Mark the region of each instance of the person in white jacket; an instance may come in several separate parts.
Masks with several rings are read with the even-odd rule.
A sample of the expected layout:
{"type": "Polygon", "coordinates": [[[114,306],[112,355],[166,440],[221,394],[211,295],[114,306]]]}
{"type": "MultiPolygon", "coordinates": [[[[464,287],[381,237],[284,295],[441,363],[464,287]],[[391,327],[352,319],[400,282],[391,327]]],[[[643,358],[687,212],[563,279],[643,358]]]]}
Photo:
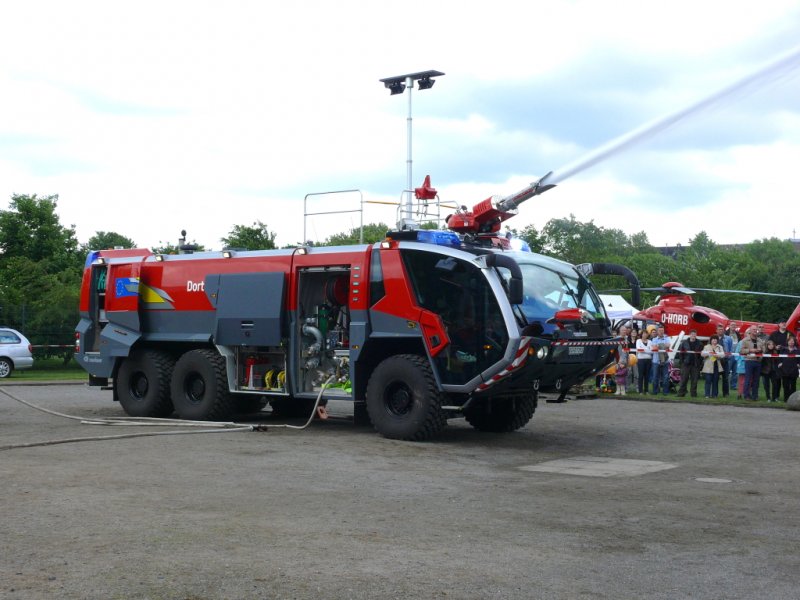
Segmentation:
{"type": "Polygon", "coordinates": [[[647,394],[649,384],[651,379],[652,359],[652,352],[649,346],[649,334],[647,330],[643,329],[640,336],[635,345],[637,361],[636,367],[638,370],[638,390],[639,394],[647,394]]]}
{"type": "Polygon", "coordinates": [[[722,361],[725,357],[725,352],[716,335],[713,335],[701,352],[701,356],[704,359],[701,371],[704,377],[704,390],[705,398],[717,398],[719,378],[724,371],[722,361]]]}

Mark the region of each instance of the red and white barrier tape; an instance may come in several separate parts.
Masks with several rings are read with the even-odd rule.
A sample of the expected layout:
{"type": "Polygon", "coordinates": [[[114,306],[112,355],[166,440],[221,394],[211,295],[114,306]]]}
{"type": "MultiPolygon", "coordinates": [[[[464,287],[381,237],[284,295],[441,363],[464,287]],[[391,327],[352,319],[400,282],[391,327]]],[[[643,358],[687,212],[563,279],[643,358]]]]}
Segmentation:
{"type": "MultiPolygon", "coordinates": [[[[770,354],[764,353],[742,354],[734,352],[725,352],[723,353],[725,357],[732,356],[738,356],[745,357],[752,356],[759,357],[780,358],[795,357],[800,358],[800,350],[796,354],[770,354]]],[[[661,350],[659,351],[663,352],[675,353],[676,355],[693,354],[701,354],[705,351],[661,350]]],[[[658,350],[649,350],[635,349],[635,353],[653,353],[658,352],[658,350]]],[[[626,352],[634,352],[634,349],[627,349],[626,352]]],[[[707,356],[715,355],[719,358],[719,354],[707,354],[707,356]]]]}
{"type": "Polygon", "coordinates": [[[553,346],[618,346],[620,345],[618,341],[586,341],[564,340],[554,340],[551,344],[553,346]]]}

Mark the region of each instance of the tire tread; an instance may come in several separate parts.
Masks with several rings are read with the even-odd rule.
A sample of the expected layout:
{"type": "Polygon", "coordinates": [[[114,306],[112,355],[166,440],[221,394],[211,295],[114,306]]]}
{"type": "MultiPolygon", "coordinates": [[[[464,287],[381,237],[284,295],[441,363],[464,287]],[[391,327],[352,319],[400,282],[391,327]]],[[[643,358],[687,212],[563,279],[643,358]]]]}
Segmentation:
{"type": "MultiPolygon", "coordinates": [[[[195,349],[186,353],[178,360],[175,370],[179,373],[184,367],[183,362],[191,361],[196,357],[202,357],[211,367],[214,372],[214,398],[210,406],[198,420],[205,420],[216,421],[228,419],[235,412],[235,401],[228,388],[226,365],[224,357],[212,349],[195,349]]],[[[174,381],[172,387],[174,403],[176,392],[182,394],[183,382],[174,381]]],[[[183,414],[180,418],[187,418],[183,414]]]]}
{"type": "Polygon", "coordinates": [[[122,406],[126,413],[132,416],[147,417],[165,417],[171,415],[173,411],[173,406],[170,393],[170,383],[175,362],[173,356],[163,351],[149,349],[135,351],[128,357],[120,368],[124,372],[121,378],[118,372],[114,385],[121,384],[117,391],[122,406]],[[147,401],[127,400],[127,379],[129,371],[144,370],[151,366],[155,369],[154,378],[148,376],[148,385],[155,386],[154,397],[147,401]]]}
{"type": "Polygon", "coordinates": [[[530,421],[534,414],[538,403],[538,394],[534,391],[529,394],[505,398],[499,397],[494,400],[494,410],[490,412],[488,404],[483,404],[475,409],[465,411],[464,415],[467,422],[477,430],[486,432],[507,433],[515,431],[523,427],[530,421]]]}
{"type": "Polygon", "coordinates": [[[427,441],[436,436],[446,426],[446,417],[441,409],[443,394],[439,391],[430,365],[426,357],[414,354],[402,354],[386,358],[375,370],[390,368],[392,363],[404,361],[412,364],[422,376],[426,390],[426,396],[431,400],[425,404],[425,413],[419,427],[413,432],[404,434],[388,430],[383,424],[382,415],[373,413],[381,410],[373,408],[371,412],[369,399],[377,394],[382,398],[382,390],[373,389],[379,384],[374,372],[370,378],[367,388],[367,412],[375,430],[388,438],[410,441],[427,441]]]}

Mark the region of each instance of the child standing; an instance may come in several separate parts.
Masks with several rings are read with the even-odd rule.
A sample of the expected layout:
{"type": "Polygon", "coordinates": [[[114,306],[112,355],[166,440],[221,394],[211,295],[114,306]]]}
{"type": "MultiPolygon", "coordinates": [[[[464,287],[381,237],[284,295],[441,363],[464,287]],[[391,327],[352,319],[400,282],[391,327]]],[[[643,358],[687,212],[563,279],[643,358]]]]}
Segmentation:
{"type": "Polygon", "coordinates": [[[626,395],[626,384],[628,371],[628,367],[626,362],[621,361],[617,363],[615,376],[616,390],[615,395],[626,395]]]}

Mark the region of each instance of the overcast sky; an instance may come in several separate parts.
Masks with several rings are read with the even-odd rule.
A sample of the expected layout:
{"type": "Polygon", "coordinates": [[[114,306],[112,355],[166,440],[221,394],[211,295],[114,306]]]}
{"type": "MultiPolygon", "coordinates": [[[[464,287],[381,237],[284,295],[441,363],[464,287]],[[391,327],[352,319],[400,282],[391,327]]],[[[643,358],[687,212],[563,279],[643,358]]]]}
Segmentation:
{"type": "MultiPolygon", "coordinates": [[[[81,243],[98,231],[117,231],[145,247],[176,241],[182,228],[190,239],[216,250],[234,225],[264,221],[282,245],[302,241],[305,194],[358,188],[366,201],[397,202],[406,186],[406,123],[409,93],[392,97],[378,79],[428,69],[446,72],[429,91],[413,90],[413,185],[429,174],[442,200],[470,206],[492,195],[509,195],[551,170],[556,172],[612,139],[708,96],[796,49],[800,39],[800,4],[795,0],[726,1],[513,1],[296,2],[141,1],[134,3],[31,0],[4,5],[0,27],[0,206],[4,209],[12,194],[57,194],[62,225],[74,225],[81,243]]],[[[703,229],[718,243],[746,242],[765,237],[800,237],[800,70],[784,70],[624,152],[616,153],[523,205],[510,227],[543,226],[550,218],[567,216],[632,233],[645,230],[654,245],[685,243],[703,229]]],[[[308,217],[305,238],[319,240],[359,224],[359,213],[308,217]]],[[[358,209],[358,193],[310,197],[307,212],[358,209]]],[[[392,206],[367,203],[363,220],[394,222],[392,206]]]]}

